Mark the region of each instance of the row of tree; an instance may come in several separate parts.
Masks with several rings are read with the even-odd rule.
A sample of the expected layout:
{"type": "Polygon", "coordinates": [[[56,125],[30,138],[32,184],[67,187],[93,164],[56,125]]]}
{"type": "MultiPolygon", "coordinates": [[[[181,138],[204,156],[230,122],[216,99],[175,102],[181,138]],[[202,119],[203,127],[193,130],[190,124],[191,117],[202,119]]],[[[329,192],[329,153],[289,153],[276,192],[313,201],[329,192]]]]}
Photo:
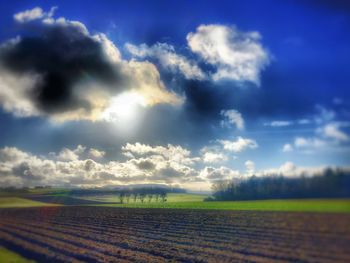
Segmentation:
{"type": "Polygon", "coordinates": [[[304,198],[343,198],[350,197],[350,173],[348,170],[340,169],[332,169],[328,168],[321,175],[310,176],[304,175],[300,177],[286,177],[282,175],[268,176],[262,177],[252,176],[245,180],[235,183],[232,181],[218,182],[213,185],[213,198],[208,198],[207,201],[216,200],[247,200],[270,199],[304,198]]]}
{"type": "Polygon", "coordinates": [[[136,189],[128,189],[118,190],[117,193],[120,203],[128,203],[131,201],[136,202],[139,200],[142,204],[146,201],[148,202],[152,202],[152,200],[156,202],[163,202],[163,203],[167,201],[167,193],[166,189],[160,188],[138,188],[136,189]]]}

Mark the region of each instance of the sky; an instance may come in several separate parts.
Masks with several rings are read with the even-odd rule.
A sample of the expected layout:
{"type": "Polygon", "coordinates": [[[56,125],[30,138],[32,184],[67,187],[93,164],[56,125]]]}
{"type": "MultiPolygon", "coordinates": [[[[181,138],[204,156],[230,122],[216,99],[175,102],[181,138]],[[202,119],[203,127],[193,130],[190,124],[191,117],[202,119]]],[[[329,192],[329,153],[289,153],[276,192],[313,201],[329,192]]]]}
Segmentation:
{"type": "Polygon", "coordinates": [[[167,184],[194,190],[209,190],[212,184],[217,181],[247,178],[252,175],[263,176],[282,174],[286,176],[317,175],[327,167],[348,167],[350,163],[350,93],[349,88],[350,64],[350,5],[343,1],[271,1],[73,1],[0,1],[0,185],[5,186],[27,186],[46,185],[72,187],[108,187],[127,184],[167,184]]]}

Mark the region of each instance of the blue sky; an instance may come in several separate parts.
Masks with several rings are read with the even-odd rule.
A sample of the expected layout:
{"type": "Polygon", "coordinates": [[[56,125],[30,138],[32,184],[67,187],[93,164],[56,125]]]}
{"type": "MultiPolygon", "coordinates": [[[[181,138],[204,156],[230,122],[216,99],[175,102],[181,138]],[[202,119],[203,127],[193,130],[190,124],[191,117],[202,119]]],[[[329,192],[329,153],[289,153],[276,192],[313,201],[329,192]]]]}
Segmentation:
{"type": "Polygon", "coordinates": [[[99,186],[129,183],[167,183],[195,189],[207,189],[214,180],[279,173],[295,176],[305,173],[316,173],[327,166],[348,166],[350,149],[350,103],[349,99],[350,51],[350,6],[342,1],[311,1],[173,1],[13,1],[0,3],[1,44],[0,55],[0,124],[0,177],[3,184],[31,185],[42,184],[77,186],[99,186]],[[49,169],[53,176],[43,173],[44,169],[49,169]]]}

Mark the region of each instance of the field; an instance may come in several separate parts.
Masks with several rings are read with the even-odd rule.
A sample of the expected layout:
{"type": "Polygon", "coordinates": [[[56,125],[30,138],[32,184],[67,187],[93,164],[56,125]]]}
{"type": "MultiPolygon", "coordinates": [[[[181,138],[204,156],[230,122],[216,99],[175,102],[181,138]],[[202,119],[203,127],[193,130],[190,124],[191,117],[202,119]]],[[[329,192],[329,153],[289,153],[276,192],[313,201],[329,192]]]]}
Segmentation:
{"type": "Polygon", "coordinates": [[[185,209],[225,210],[236,210],[269,211],[304,212],[327,212],[350,213],[350,199],[311,199],[289,200],[268,200],[246,201],[236,201],[206,202],[202,201],[207,195],[189,194],[169,194],[165,203],[152,201],[148,203],[147,199],[143,204],[139,200],[135,202],[131,200],[127,203],[121,204],[117,195],[83,196],[71,196],[65,193],[46,194],[39,194],[37,192],[15,197],[0,197],[0,208],[21,207],[46,206],[59,205],[77,205],[100,206],[132,208],[152,208],[185,209]]]}
{"type": "Polygon", "coordinates": [[[136,262],[230,262],[235,261],[258,262],[350,262],[350,252],[348,248],[350,241],[349,214],[295,213],[247,211],[224,211],[169,209],[137,209],[98,207],[56,207],[0,209],[0,245],[13,251],[17,251],[27,258],[43,262],[116,262],[136,262]]]}
{"type": "Polygon", "coordinates": [[[2,247],[0,247],[0,256],[1,262],[21,263],[33,263],[36,261],[28,260],[26,259],[17,254],[2,247]]]}
{"type": "Polygon", "coordinates": [[[350,262],[350,252],[348,248],[350,241],[350,199],[309,200],[275,200],[220,202],[204,202],[205,195],[185,194],[169,194],[165,203],[152,201],[121,203],[117,195],[73,196],[64,191],[34,191],[14,197],[0,197],[0,262],[30,262],[26,259],[38,262],[193,262],[320,262],[350,262]]]}
{"type": "Polygon", "coordinates": [[[1,198],[0,199],[0,208],[19,207],[27,207],[46,206],[50,206],[54,204],[45,203],[45,202],[34,201],[30,199],[23,198],[17,197],[3,197],[1,198]]]}
{"type": "MultiPolygon", "coordinates": [[[[205,195],[185,194],[169,194],[168,201],[164,203],[160,202],[150,202],[145,201],[144,203],[131,201],[128,203],[120,204],[118,197],[104,196],[106,197],[92,197],[84,198],[84,200],[89,200],[99,202],[104,202],[102,206],[137,208],[165,208],[188,209],[232,210],[247,210],[270,211],[283,211],[306,212],[343,212],[350,213],[350,199],[317,199],[283,200],[268,200],[246,201],[236,201],[204,202],[205,195]]],[[[96,206],[100,204],[92,204],[96,206]]]]}

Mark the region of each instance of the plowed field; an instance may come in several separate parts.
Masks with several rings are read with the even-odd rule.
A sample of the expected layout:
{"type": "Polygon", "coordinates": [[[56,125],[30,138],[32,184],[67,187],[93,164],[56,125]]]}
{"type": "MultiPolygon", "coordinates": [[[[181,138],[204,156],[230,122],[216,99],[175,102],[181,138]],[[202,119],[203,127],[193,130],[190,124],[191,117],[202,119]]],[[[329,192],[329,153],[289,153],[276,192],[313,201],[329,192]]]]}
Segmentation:
{"type": "Polygon", "coordinates": [[[350,214],[295,213],[275,212],[192,210],[160,209],[137,209],[70,206],[72,207],[53,207],[6,209],[0,209],[0,245],[17,252],[23,256],[41,262],[178,262],[324,262],[350,262],[350,214]]]}

